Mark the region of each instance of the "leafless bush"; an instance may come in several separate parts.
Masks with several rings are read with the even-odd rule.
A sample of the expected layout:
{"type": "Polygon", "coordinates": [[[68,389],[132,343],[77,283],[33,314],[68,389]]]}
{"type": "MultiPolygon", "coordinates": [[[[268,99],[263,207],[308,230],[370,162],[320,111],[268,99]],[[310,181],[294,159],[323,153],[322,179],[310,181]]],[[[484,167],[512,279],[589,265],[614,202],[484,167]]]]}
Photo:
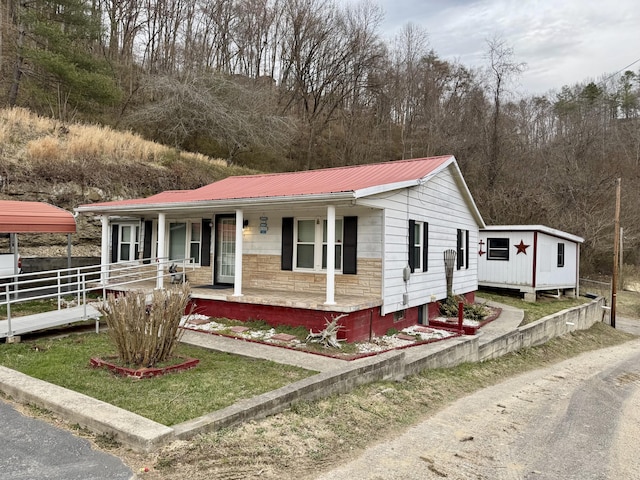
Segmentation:
{"type": "Polygon", "coordinates": [[[109,293],[106,303],[99,308],[105,319],[108,327],[108,333],[117,350],[120,361],[124,364],[137,367],[151,367],[170,358],[181,335],[180,320],[184,314],[190,293],[190,287],[186,283],[179,288],[174,288],[166,290],[154,290],[149,303],[144,292],[131,292],[118,297],[109,293]]]}

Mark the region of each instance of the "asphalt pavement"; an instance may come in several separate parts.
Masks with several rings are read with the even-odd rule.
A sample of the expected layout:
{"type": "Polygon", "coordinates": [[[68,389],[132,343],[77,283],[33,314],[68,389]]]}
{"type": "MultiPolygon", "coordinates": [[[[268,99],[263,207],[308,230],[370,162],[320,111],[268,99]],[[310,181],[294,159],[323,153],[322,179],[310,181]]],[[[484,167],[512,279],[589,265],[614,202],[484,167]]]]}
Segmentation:
{"type": "Polygon", "coordinates": [[[4,401],[0,401],[0,437],[2,441],[2,448],[0,454],[0,477],[4,480],[31,480],[35,479],[52,480],[126,480],[134,478],[134,473],[119,458],[93,449],[87,440],[77,437],[66,431],[55,427],[44,421],[24,416],[4,401]]]}

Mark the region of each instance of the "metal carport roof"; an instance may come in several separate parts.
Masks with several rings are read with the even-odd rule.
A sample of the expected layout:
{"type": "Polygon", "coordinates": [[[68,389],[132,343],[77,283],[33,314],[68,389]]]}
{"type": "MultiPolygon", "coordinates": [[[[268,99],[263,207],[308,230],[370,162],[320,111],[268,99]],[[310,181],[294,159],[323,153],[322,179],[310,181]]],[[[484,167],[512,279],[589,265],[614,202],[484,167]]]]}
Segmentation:
{"type": "Polygon", "coordinates": [[[0,200],[0,233],[60,233],[67,234],[76,232],[76,223],[73,214],[55,206],[41,202],[17,201],[10,201],[0,200]]]}

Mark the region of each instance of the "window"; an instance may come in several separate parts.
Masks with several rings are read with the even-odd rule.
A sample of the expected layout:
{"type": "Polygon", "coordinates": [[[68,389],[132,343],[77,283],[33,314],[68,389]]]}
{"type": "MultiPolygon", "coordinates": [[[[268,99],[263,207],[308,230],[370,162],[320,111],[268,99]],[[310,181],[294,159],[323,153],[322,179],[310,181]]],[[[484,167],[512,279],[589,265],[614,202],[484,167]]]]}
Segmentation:
{"type": "MultiPolygon", "coordinates": [[[[320,270],[325,270],[327,266],[327,219],[314,218],[316,219],[296,219],[295,224],[296,233],[294,237],[295,241],[294,248],[295,268],[299,269],[320,270]]],[[[342,255],[343,221],[341,218],[336,218],[335,227],[335,251],[334,264],[337,271],[342,271],[342,255]]]]}
{"type": "Polygon", "coordinates": [[[509,250],[510,246],[509,242],[509,238],[487,238],[487,260],[498,260],[509,261],[509,250]]]}
{"type": "Polygon", "coordinates": [[[200,264],[201,238],[201,229],[202,225],[201,222],[192,222],[191,225],[191,231],[190,242],[189,255],[193,260],[195,264],[200,264]]]}
{"type": "Polygon", "coordinates": [[[467,230],[457,229],[457,269],[459,270],[463,268],[469,268],[469,231],[467,230]]]}
{"type": "Polygon", "coordinates": [[[139,247],[139,239],[140,227],[137,225],[119,225],[119,235],[120,241],[118,245],[118,254],[117,261],[129,261],[137,259],[137,254],[139,247]]]}
{"type": "Polygon", "coordinates": [[[428,270],[428,223],[413,220],[409,220],[409,266],[412,273],[417,272],[423,272],[428,270]]]}
{"type": "Polygon", "coordinates": [[[558,243],[557,246],[557,267],[564,267],[565,261],[565,244],[563,243],[558,243]]]}
{"type": "Polygon", "coordinates": [[[195,264],[200,264],[201,260],[202,228],[202,224],[201,220],[192,220],[194,221],[172,222],[169,223],[168,236],[168,257],[170,261],[180,261],[191,258],[195,264]]]}

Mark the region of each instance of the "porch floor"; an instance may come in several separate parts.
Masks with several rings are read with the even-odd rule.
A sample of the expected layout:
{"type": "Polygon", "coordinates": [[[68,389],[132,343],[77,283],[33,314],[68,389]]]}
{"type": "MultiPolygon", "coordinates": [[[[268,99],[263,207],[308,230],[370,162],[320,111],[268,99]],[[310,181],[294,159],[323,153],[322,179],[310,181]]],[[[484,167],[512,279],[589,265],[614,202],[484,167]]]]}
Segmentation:
{"type": "MultiPolygon", "coordinates": [[[[289,291],[280,291],[257,288],[243,288],[242,296],[235,296],[233,287],[224,288],[216,286],[200,285],[195,286],[191,285],[191,295],[193,299],[215,300],[228,302],[286,307],[302,309],[348,313],[375,307],[382,305],[382,299],[377,297],[365,297],[357,295],[335,295],[335,305],[325,305],[325,295],[320,293],[289,291]]],[[[122,291],[127,290],[135,290],[152,291],[155,287],[155,282],[145,281],[124,287],[122,286],[106,287],[112,290],[122,291]]],[[[170,286],[165,283],[165,289],[170,286]]]]}

